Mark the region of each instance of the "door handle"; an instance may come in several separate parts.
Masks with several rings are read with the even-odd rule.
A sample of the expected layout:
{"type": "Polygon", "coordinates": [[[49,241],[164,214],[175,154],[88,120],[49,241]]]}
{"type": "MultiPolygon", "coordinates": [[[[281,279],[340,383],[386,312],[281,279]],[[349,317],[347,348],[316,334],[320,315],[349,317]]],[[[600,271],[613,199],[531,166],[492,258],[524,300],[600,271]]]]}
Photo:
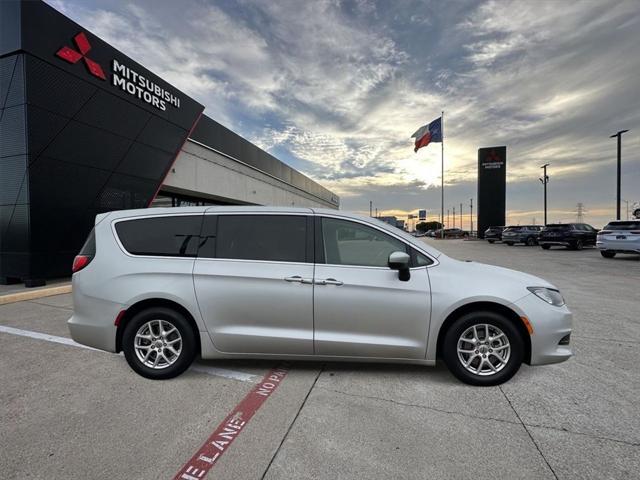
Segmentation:
{"type": "Polygon", "coordinates": [[[343,282],[337,280],[333,278],[326,278],[328,279],[320,280],[319,280],[314,283],[321,285],[336,285],[338,286],[343,285],[343,282]]]}
{"type": "Polygon", "coordinates": [[[311,284],[313,283],[312,279],[310,279],[304,278],[298,275],[294,276],[284,278],[285,281],[290,282],[296,282],[306,284],[311,284]]]}

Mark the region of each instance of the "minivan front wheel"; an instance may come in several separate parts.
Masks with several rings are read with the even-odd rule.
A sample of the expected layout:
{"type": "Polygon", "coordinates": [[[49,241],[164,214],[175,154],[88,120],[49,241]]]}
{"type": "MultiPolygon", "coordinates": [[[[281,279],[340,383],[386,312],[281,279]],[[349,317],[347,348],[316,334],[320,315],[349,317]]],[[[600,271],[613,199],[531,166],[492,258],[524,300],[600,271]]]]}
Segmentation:
{"type": "Polygon", "coordinates": [[[126,360],[132,369],[144,377],[154,379],[168,379],[178,376],[190,366],[195,356],[196,350],[196,340],[192,327],[182,314],[169,308],[159,307],[145,310],[138,313],[128,322],[123,333],[123,349],[126,360]]]}
{"type": "Polygon", "coordinates": [[[443,356],[449,370],[460,380],[468,384],[480,386],[493,386],[501,384],[508,380],[518,371],[523,360],[524,352],[524,342],[516,326],[508,319],[499,313],[488,311],[468,313],[455,320],[446,332],[443,344],[443,356]]]}

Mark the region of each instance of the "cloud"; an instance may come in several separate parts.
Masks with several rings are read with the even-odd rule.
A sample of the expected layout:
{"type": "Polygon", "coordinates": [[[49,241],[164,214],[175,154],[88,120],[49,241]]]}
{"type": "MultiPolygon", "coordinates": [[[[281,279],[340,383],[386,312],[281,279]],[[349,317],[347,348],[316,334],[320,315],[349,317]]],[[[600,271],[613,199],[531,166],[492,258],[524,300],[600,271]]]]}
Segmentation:
{"type": "MultiPolygon", "coordinates": [[[[55,6],[205,105],[208,114],[342,195],[344,209],[366,211],[372,197],[384,208],[409,212],[426,206],[439,211],[440,145],[432,145],[413,154],[410,134],[445,110],[446,199],[454,205],[475,195],[476,151],[481,146],[508,145],[508,208],[528,214],[539,204],[539,164],[550,161],[553,181],[569,191],[560,209],[571,210],[574,197],[584,197],[594,220],[603,221],[612,189],[595,175],[609,175],[615,146],[607,136],[622,127],[640,132],[640,56],[636,55],[640,37],[640,10],[636,1],[570,2],[474,1],[438,3],[438,9],[410,0],[394,3],[367,1],[268,2],[241,0],[235,3],[195,1],[169,2],[86,0],[57,0],[55,6]]],[[[632,134],[625,138],[624,196],[639,195],[633,187],[640,182],[640,137],[632,134]]]]}

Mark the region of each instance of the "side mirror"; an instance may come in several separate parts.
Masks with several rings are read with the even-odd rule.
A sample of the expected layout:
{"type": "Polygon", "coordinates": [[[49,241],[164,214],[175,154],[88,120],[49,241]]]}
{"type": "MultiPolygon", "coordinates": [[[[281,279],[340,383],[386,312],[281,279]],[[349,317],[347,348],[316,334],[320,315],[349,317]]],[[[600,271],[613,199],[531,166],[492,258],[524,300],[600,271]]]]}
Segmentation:
{"type": "Polygon", "coordinates": [[[399,251],[395,251],[389,255],[388,264],[389,268],[393,270],[398,270],[399,274],[398,276],[399,280],[404,281],[408,281],[410,278],[410,257],[407,253],[399,251]]]}

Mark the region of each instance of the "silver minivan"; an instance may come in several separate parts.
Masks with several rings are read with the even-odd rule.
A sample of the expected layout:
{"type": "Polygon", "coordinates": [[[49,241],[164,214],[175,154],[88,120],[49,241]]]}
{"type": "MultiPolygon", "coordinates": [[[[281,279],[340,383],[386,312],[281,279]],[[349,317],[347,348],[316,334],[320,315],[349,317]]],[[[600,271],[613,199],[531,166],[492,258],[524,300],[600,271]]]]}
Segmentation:
{"type": "Polygon", "coordinates": [[[571,314],[557,288],[538,277],[498,267],[454,260],[405,232],[377,220],[340,211],[299,208],[251,207],[189,207],[120,211],[97,215],[95,226],[73,266],[74,312],[68,323],[72,337],[80,343],[111,352],[122,351],[133,370],[147,378],[164,379],[180,375],[198,355],[204,358],[255,358],[402,362],[432,365],[442,358],[456,377],[473,385],[496,385],[514,376],[523,361],[534,365],[560,362],[570,358],[571,314]]]}

